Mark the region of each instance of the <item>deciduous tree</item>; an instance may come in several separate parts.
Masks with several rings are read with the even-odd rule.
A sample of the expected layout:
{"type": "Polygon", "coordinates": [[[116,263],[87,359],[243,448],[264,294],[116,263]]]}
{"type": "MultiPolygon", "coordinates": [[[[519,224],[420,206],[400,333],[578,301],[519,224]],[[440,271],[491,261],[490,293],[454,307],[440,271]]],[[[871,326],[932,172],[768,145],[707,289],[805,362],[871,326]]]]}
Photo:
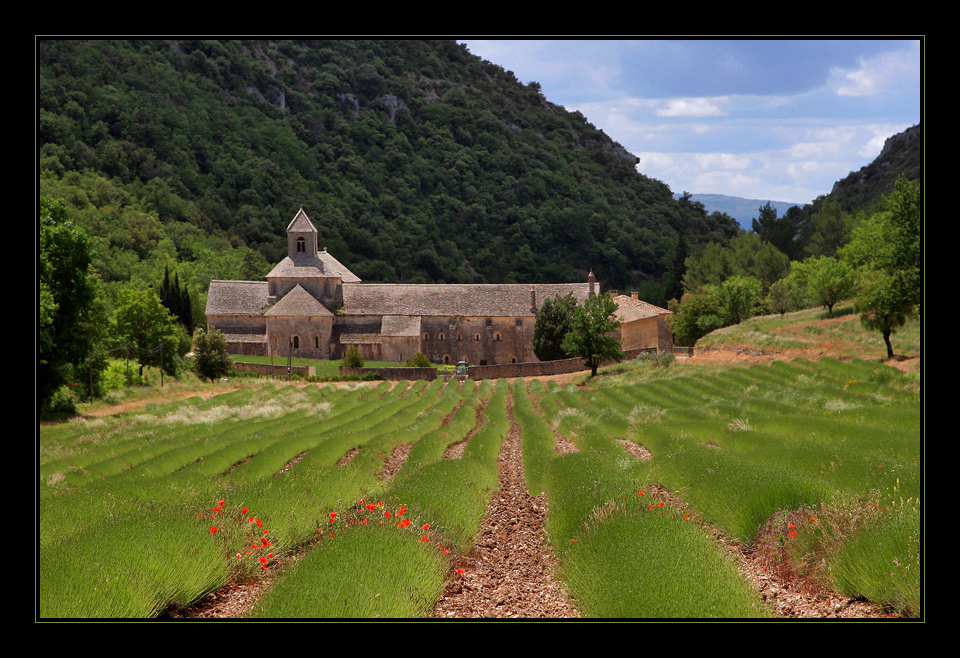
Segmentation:
{"type": "Polygon", "coordinates": [[[546,361],[562,359],[569,356],[563,348],[563,342],[566,335],[570,331],[574,310],[578,305],[571,292],[564,297],[548,298],[543,301],[537,312],[532,339],[533,352],[540,361],[546,361]]]}
{"type": "Polygon", "coordinates": [[[226,337],[216,328],[206,331],[202,328],[195,331],[194,342],[194,355],[193,368],[195,373],[203,379],[209,379],[213,382],[229,373],[233,366],[233,362],[229,355],[226,337]]]}
{"type": "MultiPolygon", "coordinates": [[[[174,376],[181,366],[180,360],[186,352],[182,347],[185,330],[177,324],[172,315],[160,302],[159,298],[152,289],[144,290],[130,288],[119,291],[117,304],[112,321],[114,335],[118,345],[124,347],[139,363],[141,376],[144,366],[162,366],[163,371],[174,376]]],[[[189,350],[189,339],[186,344],[189,350]]]]}
{"type": "Polygon", "coordinates": [[[104,312],[99,279],[92,268],[92,255],[86,233],[68,220],[64,202],[42,197],[39,204],[38,231],[37,400],[41,408],[45,408],[53,395],[70,377],[71,365],[75,366],[88,360],[103,333],[104,312]]]}
{"type": "Polygon", "coordinates": [[[835,304],[849,297],[854,293],[856,285],[856,272],[848,263],[831,257],[822,257],[808,260],[810,267],[807,282],[808,295],[817,302],[827,307],[830,315],[835,304]]]}
{"type": "Polygon", "coordinates": [[[611,335],[620,325],[620,321],[616,318],[617,304],[609,295],[597,295],[587,299],[582,306],[577,306],[574,310],[570,331],[565,336],[562,346],[566,354],[583,358],[586,364],[591,370],[592,376],[596,376],[599,364],[607,360],[621,360],[624,354],[621,348],[621,340],[611,335]]]}

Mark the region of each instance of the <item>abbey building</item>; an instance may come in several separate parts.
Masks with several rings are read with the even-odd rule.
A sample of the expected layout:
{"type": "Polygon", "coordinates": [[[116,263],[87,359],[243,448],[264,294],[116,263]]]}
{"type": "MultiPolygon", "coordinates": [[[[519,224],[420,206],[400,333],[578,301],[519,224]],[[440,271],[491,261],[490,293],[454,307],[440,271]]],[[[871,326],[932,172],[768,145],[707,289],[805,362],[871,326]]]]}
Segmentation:
{"type": "Polygon", "coordinates": [[[387,284],[365,283],[325,250],[318,249],[318,232],[301,208],[287,228],[288,254],[267,276],[265,281],[211,281],[206,310],[208,326],[224,332],[233,354],[264,355],[340,359],[350,346],[356,346],[365,360],[403,362],[421,351],[435,363],[466,361],[474,366],[538,361],[531,348],[535,316],[543,300],[572,293],[578,304],[600,292],[591,272],[587,283],[549,284],[387,284]]]}

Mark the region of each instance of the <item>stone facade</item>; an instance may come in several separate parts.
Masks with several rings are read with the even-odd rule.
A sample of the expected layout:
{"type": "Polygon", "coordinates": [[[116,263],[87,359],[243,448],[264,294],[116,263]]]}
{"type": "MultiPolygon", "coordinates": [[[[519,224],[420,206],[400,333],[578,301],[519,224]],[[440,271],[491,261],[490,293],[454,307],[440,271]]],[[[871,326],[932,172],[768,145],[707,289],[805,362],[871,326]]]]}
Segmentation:
{"type": "MultiPolygon", "coordinates": [[[[579,304],[600,291],[591,273],[587,283],[554,284],[365,284],[317,243],[317,230],[301,208],[288,227],[288,255],[267,276],[265,282],[212,280],[206,310],[208,326],[220,329],[226,336],[232,353],[340,359],[350,346],[356,346],[365,360],[403,362],[421,351],[433,362],[453,364],[463,360],[473,365],[486,365],[537,362],[531,344],[536,312],[543,300],[572,293],[579,304]]],[[[652,340],[649,328],[630,325],[627,330],[633,342],[652,340]]],[[[646,312],[645,322],[656,316],[646,312]]],[[[637,311],[629,308],[631,318],[637,311]]]]}
{"type": "Polygon", "coordinates": [[[637,293],[632,293],[631,296],[619,295],[613,297],[618,306],[617,317],[620,321],[619,336],[622,341],[622,347],[623,351],[655,347],[659,351],[673,351],[672,333],[665,318],[672,312],[640,300],[637,293]]]}

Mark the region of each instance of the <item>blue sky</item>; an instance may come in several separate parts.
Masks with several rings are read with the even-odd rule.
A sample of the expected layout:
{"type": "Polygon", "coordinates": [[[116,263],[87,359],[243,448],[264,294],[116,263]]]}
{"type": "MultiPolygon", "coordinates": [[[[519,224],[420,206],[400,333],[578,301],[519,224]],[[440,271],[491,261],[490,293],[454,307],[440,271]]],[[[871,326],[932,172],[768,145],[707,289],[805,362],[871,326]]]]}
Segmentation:
{"type": "Polygon", "coordinates": [[[513,72],[522,83],[539,82],[546,99],[571,111],[578,110],[594,125],[641,159],[638,170],[669,185],[673,192],[710,193],[805,204],[830,191],[833,183],[872,161],[879,154],[885,139],[921,121],[921,43],[917,40],[808,40],[790,38],[773,40],[633,40],[461,39],[472,53],[513,72]]]}

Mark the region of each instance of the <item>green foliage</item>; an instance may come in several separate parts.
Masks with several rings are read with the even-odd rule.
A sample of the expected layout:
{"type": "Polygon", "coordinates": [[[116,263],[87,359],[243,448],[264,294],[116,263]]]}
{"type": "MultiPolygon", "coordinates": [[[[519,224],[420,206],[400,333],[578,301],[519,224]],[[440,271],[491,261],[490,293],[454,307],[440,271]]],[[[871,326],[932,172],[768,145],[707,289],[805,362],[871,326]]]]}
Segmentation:
{"type": "Polygon", "coordinates": [[[191,333],[193,332],[194,324],[191,298],[186,286],[181,284],[179,280],[179,274],[175,273],[172,282],[169,277],[169,269],[165,266],[163,279],[158,293],[162,305],[170,311],[171,315],[191,333]]]}
{"type": "Polygon", "coordinates": [[[102,357],[94,354],[100,340],[105,313],[99,280],[93,268],[90,242],[85,232],[68,220],[64,201],[41,197],[39,206],[38,237],[37,396],[41,410],[47,405],[55,391],[72,378],[71,368],[79,369],[83,375],[98,375],[106,365],[102,357]]]}
{"type": "Polygon", "coordinates": [[[683,278],[684,288],[688,293],[706,285],[720,285],[733,276],[741,276],[752,277],[760,281],[765,291],[776,281],[787,275],[790,265],[788,257],[773,245],[754,233],[741,233],[732,239],[727,246],[711,243],[701,252],[688,258],[686,262],[686,272],[683,278]]]}
{"type": "Polygon", "coordinates": [[[745,276],[735,276],[730,278],[717,288],[716,292],[718,302],[723,311],[723,317],[724,325],[738,324],[744,320],[757,314],[762,309],[763,303],[762,283],[756,278],[745,276]]]}
{"type": "Polygon", "coordinates": [[[566,335],[570,331],[574,312],[577,305],[572,293],[568,293],[565,297],[548,298],[543,301],[537,312],[532,339],[532,344],[536,357],[542,361],[547,361],[567,358],[568,354],[563,350],[563,342],[566,335]]]}
{"type": "Polygon", "coordinates": [[[691,293],[685,293],[679,302],[671,304],[670,309],[672,313],[668,318],[668,322],[674,333],[674,341],[681,346],[693,346],[698,339],[710,332],[723,326],[722,309],[717,298],[715,286],[704,286],[691,293]]]}
{"type": "Polygon", "coordinates": [[[639,174],[630,158],[613,155],[619,147],[581,115],[551,104],[535,85],[522,85],[513,74],[470,53],[452,41],[406,40],[135,41],[58,39],[38,41],[38,155],[42,191],[60,195],[98,244],[97,268],[106,280],[144,287],[160,279],[167,263],[189,290],[198,318],[210,278],[256,280],[284,256],[284,227],[299,206],[323,216],[321,243],[367,281],[488,282],[576,281],[592,265],[605,286],[632,289],[674,267],[679,233],[693,253],[710,241],[723,245],[739,230],[732,218],[673,200],[668,186],[639,174]]]}
{"type": "Polygon", "coordinates": [[[813,301],[827,307],[831,315],[835,304],[850,297],[854,293],[857,281],[856,273],[852,267],[845,261],[830,257],[808,258],[807,287],[807,294],[813,301]]]}
{"type": "Polygon", "coordinates": [[[767,299],[767,303],[771,309],[782,316],[786,313],[801,309],[805,298],[805,289],[797,285],[795,280],[788,276],[773,283],[770,288],[767,299]]]}
{"type": "Polygon", "coordinates": [[[420,352],[417,352],[414,356],[408,359],[405,364],[407,367],[426,368],[432,367],[432,364],[427,356],[420,352]]]}
{"type": "Polygon", "coordinates": [[[600,363],[609,360],[619,360],[623,358],[620,339],[609,334],[619,328],[620,322],[616,317],[617,305],[613,298],[606,294],[589,297],[582,305],[575,307],[569,330],[563,341],[562,348],[567,354],[582,358],[587,366],[591,368],[592,376],[596,376],[600,363]]]}
{"type": "Polygon", "coordinates": [[[341,361],[341,365],[344,367],[353,368],[360,368],[364,367],[364,361],[357,347],[352,344],[346,351],[341,361]]]}
{"type": "Polygon", "coordinates": [[[765,310],[766,299],[763,294],[761,282],[757,278],[746,276],[732,276],[721,284],[703,286],[694,292],[685,294],[678,304],[674,304],[670,309],[673,313],[667,319],[674,333],[674,340],[678,345],[691,346],[701,337],[719,328],[739,323],[765,310]]]}
{"type": "Polygon", "coordinates": [[[806,250],[815,256],[835,257],[841,247],[849,242],[852,228],[850,216],[842,210],[838,201],[834,198],[828,197],[822,203],[819,209],[812,217],[814,230],[806,250]]]}
{"type": "Polygon", "coordinates": [[[206,331],[202,329],[197,330],[194,337],[194,349],[193,368],[198,377],[205,379],[209,379],[213,382],[229,373],[233,366],[233,362],[229,355],[227,342],[225,337],[217,328],[206,331]]]}
{"type": "Polygon", "coordinates": [[[842,259],[851,266],[862,269],[862,284],[854,306],[865,328],[882,333],[889,359],[894,356],[891,335],[902,327],[922,301],[922,256],[920,240],[921,224],[921,200],[919,183],[901,178],[896,181],[895,191],[886,201],[886,210],[871,217],[854,231],[853,239],[841,252],[842,259]]]}
{"type": "Polygon", "coordinates": [[[119,293],[117,306],[112,319],[112,333],[117,347],[140,364],[141,375],[144,366],[159,366],[169,375],[177,375],[182,365],[182,357],[189,351],[190,341],[182,325],[177,324],[166,308],[162,304],[154,291],[129,288],[119,293]]]}

